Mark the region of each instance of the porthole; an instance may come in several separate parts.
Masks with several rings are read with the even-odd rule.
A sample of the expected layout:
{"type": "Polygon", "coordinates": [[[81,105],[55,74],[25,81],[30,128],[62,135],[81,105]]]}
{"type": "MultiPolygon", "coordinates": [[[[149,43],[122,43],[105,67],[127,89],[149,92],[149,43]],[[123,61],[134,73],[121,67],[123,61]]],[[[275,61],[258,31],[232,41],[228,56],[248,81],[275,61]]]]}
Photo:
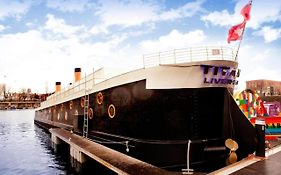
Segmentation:
{"type": "Polygon", "coordinates": [[[115,106],[112,104],[110,104],[108,108],[108,114],[110,118],[114,118],[115,117],[116,109],[115,111],[115,106]]]}
{"type": "Polygon", "coordinates": [[[72,109],[73,107],[73,101],[70,101],[69,104],[69,109],[72,109]]]}
{"type": "Polygon", "coordinates": [[[103,102],[103,94],[100,92],[99,92],[96,97],[96,100],[99,105],[101,105],[103,102]]]}
{"type": "Polygon", "coordinates": [[[89,119],[92,119],[93,117],[93,110],[94,109],[90,108],[89,107],[88,114],[89,119]]]}
{"type": "Polygon", "coordinates": [[[83,97],[81,97],[80,104],[83,109],[85,105],[85,98],[83,97]]]}

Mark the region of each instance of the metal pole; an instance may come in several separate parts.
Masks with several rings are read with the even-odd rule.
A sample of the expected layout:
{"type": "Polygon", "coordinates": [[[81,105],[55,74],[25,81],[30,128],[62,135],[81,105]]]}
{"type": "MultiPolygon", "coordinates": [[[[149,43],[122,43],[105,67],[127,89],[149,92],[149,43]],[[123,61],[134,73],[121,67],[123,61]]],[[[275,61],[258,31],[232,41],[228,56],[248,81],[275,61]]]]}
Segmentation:
{"type": "Polygon", "coordinates": [[[242,39],[243,39],[244,32],[245,30],[246,24],[246,22],[242,32],[240,41],[239,42],[237,50],[235,57],[235,61],[237,61],[237,58],[240,47],[242,39]]]}
{"type": "MultiPolygon", "coordinates": [[[[238,56],[238,53],[240,48],[241,42],[242,42],[243,36],[244,35],[244,32],[246,27],[247,22],[245,21],[245,25],[242,31],[242,34],[241,34],[241,39],[240,38],[239,45],[238,45],[238,48],[235,56],[235,61],[237,61],[237,56],[238,56]]],[[[250,5],[252,5],[252,0],[249,1],[250,5]]],[[[245,19],[244,19],[245,20],[245,19]]]]}
{"type": "Polygon", "coordinates": [[[182,169],[182,174],[193,174],[193,169],[190,169],[190,150],[191,140],[188,140],[187,155],[187,169],[182,169]]]}

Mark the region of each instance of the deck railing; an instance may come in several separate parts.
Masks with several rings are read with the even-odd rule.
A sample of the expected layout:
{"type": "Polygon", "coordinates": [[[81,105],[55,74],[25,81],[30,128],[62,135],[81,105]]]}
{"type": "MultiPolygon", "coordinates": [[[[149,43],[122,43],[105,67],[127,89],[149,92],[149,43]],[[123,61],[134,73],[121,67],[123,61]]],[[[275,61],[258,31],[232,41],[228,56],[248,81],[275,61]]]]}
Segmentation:
{"type": "Polygon", "coordinates": [[[56,92],[56,93],[48,97],[47,96],[47,100],[41,103],[41,107],[39,108],[43,108],[58,104],[62,103],[69,100],[85,95],[85,91],[88,90],[92,89],[95,83],[94,73],[93,75],[93,73],[89,75],[84,77],[80,80],[74,83],[66,88],[62,89],[60,92],[56,92]]]}
{"type": "MultiPolygon", "coordinates": [[[[155,66],[169,64],[176,64],[188,62],[204,61],[209,60],[229,60],[236,61],[236,57],[235,53],[232,48],[222,47],[192,47],[194,48],[177,49],[168,51],[149,54],[143,55],[143,68],[153,67],[155,66]]],[[[109,76],[100,76],[100,72],[98,71],[82,78],[80,81],[74,83],[60,92],[58,92],[48,97],[47,100],[41,103],[41,108],[43,108],[62,103],[69,100],[85,95],[85,91],[93,90],[94,85],[98,83],[106,80],[114,76],[113,75],[109,76]]]]}
{"type": "Polygon", "coordinates": [[[144,66],[145,68],[150,67],[167,64],[173,64],[189,62],[203,61],[210,60],[235,60],[236,62],[236,57],[235,53],[232,48],[224,47],[212,47],[208,46],[210,47],[196,47],[180,49],[171,50],[167,51],[148,54],[143,55],[143,60],[144,66]]]}

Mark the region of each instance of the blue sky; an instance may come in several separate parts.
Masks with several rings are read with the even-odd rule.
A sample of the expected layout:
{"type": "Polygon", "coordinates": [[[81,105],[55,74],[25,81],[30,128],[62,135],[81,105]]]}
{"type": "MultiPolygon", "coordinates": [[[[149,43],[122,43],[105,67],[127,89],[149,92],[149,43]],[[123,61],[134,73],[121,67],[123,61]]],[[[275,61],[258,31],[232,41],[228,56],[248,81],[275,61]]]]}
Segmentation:
{"type": "MultiPolygon", "coordinates": [[[[197,46],[225,46],[237,48],[238,41],[227,45],[227,37],[228,29],[233,25],[237,24],[243,20],[239,11],[249,0],[231,0],[227,1],[215,0],[95,0],[0,0],[0,83],[5,82],[10,90],[19,90],[23,88],[30,88],[35,92],[53,91],[55,81],[61,81],[65,88],[73,79],[73,71],[75,67],[81,67],[83,72],[90,73],[95,69],[102,67],[139,67],[142,62],[142,54],[167,50],[197,46]]],[[[242,71],[241,74],[239,88],[245,88],[245,80],[264,79],[281,80],[281,47],[281,0],[253,0],[251,18],[247,25],[246,31],[241,46],[239,54],[239,66],[242,71]]]]}

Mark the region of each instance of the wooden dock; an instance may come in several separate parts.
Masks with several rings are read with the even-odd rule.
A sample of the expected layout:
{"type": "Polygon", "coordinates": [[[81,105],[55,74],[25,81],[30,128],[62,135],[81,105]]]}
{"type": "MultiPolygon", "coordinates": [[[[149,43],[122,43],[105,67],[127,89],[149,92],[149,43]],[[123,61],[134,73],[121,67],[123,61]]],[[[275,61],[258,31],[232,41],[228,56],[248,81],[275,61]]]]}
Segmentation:
{"type": "MultiPolygon", "coordinates": [[[[52,128],[49,130],[52,136],[52,141],[56,144],[60,144],[62,141],[70,145],[70,155],[79,162],[82,163],[86,160],[86,156],[90,158],[95,160],[104,166],[118,174],[125,175],[180,175],[185,173],[179,172],[174,172],[168,171],[152,165],[129,156],[92,141],[64,129],[58,128],[52,128]]],[[[208,174],[210,175],[223,175],[227,174],[242,175],[254,174],[259,175],[277,175],[281,174],[281,147],[280,143],[272,148],[266,151],[266,157],[259,157],[252,155],[238,162],[225,167],[215,171],[208,174]]],[[[201,175],[207,173],[202,173],[194,172],[193,175],[201,175]]]]}
{"type": "MultiPolygon", "coordinates": [[[[52,135],[52,142],[59,144],[59,142],[63,141],[70,145],[70,153],[72,157],[82,163],[85,159],[85,155],[95,160],[106,167],[118,174],[135,175],[181,175],[181,172],[173,172],[167,171],[147,163],[141,161],[109,148],[72,133],[63,129],[57,128],[55,129],[51,129],[49,130],[52,135]]],[[[199,174],[198,172],[193,174],[199,174]]]]}
{"type": "Polygon", "coordinates": [[[259,175],[280,175],[281,173],[281,168],[280,170],[281,164],[281,145],[279,140],[279,144],[275,144],[274,148],[268,149],[265,153],[266,157],[258,157],[254,155],[249,155],[249,157],[245,158],[238,162],[213,172],[208,175],[224,175],[228,174],[239,175],[248,175],[252,174],[259,175]]]}

